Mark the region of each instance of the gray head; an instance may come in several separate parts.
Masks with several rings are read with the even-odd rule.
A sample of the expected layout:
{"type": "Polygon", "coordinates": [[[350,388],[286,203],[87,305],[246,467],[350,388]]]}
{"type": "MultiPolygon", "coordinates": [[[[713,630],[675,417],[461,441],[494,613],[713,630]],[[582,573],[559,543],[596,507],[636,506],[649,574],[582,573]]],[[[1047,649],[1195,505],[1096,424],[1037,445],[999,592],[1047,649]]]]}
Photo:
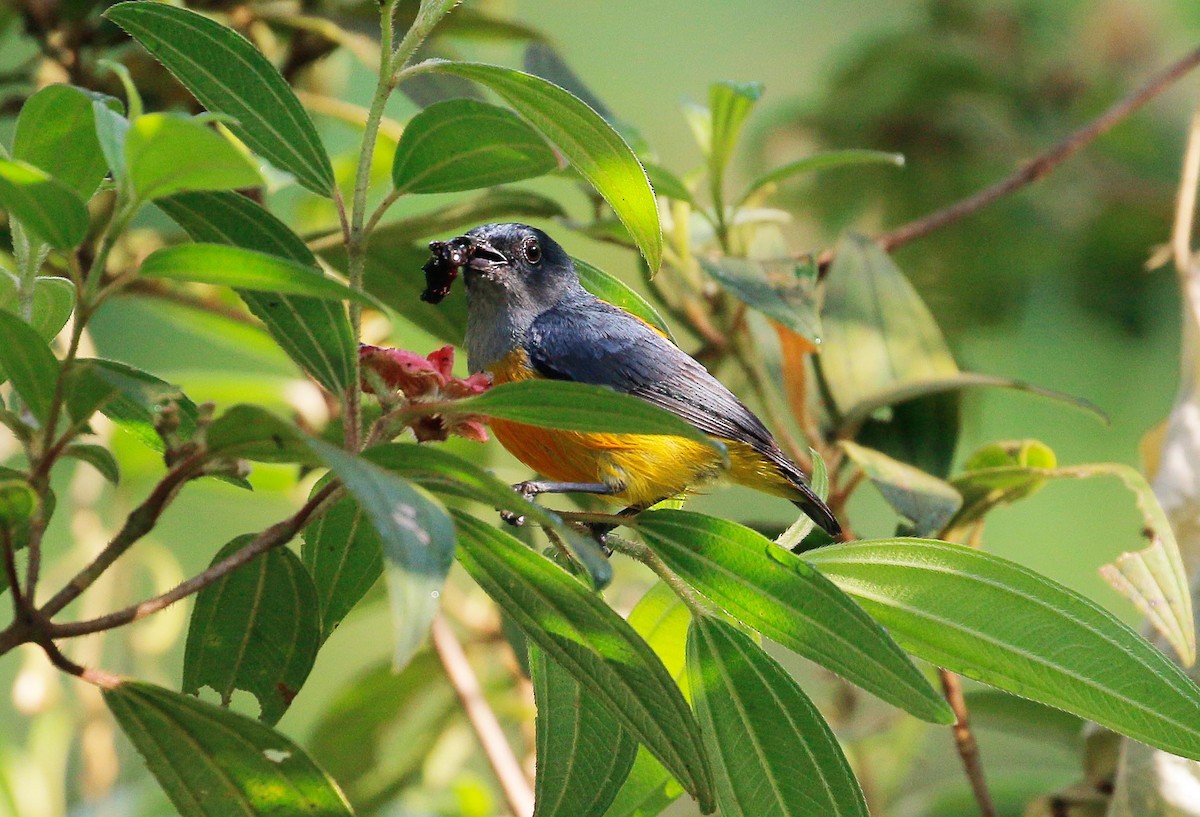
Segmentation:
{"type": "Polygon", "coordinates": [[[469,261],[463,270],[468,299],[468,329],[466,341],[470,369],[476,371],[491,364],[513,348],[536,318],[568,296],[582,291],[574,266],[568,254],[552,239],[539,229],[520,223],[495,223],[478,226],[464,235],[472,244],[469,261]]]}
{"type": "Polygon", "coordinates": [[[579,287],[578,278],[569,255],[544,232],[528,225],[516,223],[493,223],[476,227],[464,235],[474,243],[471,260],[463,271],[470,302],[499,300],[508,308],[532,308],[537,313],[545,310],[579,287]]]}

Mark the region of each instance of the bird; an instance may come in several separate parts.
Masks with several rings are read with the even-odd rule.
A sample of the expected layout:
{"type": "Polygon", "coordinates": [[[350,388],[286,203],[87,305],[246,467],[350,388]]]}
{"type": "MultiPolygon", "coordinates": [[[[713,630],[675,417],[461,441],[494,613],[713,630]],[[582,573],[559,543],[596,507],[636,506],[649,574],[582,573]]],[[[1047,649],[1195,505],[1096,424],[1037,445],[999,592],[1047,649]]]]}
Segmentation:
{"type": "Polygon", "coordinates": [[[626,505],[631,514],[704,485],[720,477],[790,500],[832,537],[842,530],[833,512],[811,487],[805,474],[782,450],[761,420],[712,374],[656,328],[631,313],[596,297],[582,286],[570,255],[542,230],[521,223],[491,223],[477,227],[450,241],[431,244],[436,256],[425,269],[436,268],[438,247],[451,254],[451,278],[461,264],[468,305],[465,344],[470,372],[488,371],[496,384],[539,378],[605,386],[673,413],[723,445],[725,452],[695,439],[664,435],[585,433],[541,428],[493,418],[489,424],[496,438],[515,457],[547,480],[523,482],[519,487],[526,495],[578,492],[596,494],[626,505]]]}

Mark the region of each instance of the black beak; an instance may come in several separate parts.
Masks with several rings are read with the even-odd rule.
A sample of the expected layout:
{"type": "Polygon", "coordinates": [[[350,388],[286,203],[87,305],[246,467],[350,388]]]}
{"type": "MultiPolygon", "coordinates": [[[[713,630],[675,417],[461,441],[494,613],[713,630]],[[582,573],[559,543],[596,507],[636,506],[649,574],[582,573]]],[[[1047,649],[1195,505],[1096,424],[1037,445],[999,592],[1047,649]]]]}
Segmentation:
{"type": "Polygon", "coordinates": [[[484,271],[509,264],[508,258],[486,242],[475,239],[471,257],[467,264],[468,269],[484,271]]]}

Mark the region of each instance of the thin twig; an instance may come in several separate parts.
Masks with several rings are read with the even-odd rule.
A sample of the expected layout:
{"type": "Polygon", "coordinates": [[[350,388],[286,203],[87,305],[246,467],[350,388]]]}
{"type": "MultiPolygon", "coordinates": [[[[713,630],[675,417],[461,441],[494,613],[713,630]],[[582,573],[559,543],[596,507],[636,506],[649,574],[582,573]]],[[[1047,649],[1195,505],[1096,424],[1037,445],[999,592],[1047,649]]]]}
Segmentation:
{"type": "MultiPolygon", "coordinates": [[[[1166,90],[1200,63],[1200,48],[1196,48],[1160,72],[1091,121],[1004,179],[942,209],[883,234],[875,240],[888,252],[975,213],[999,199],[1044,177],[1080,150],[1108,131],[1166,90]]],[[[833,250],[826,250],[817,261],[821,272],[826,271],[833,258],[833,250]]]]}
{"type": "Polygon", "coordinates": [[[957,675],[945,669],[939,669],[940,676],[945,697],[956,717],[953,732],[957,749],[979,808],[981,817],[995,817],[996,810],[986,783],[977,743],[970,728],[967,709],[960,681],[957,675]]]}
{"type": "Polygon", "coordinates": [[[40,611],[42,615],[48,618],[56,614],[81,594],[117,559],[154,527],[162,513],[174,498],[181,487],[198,473],[204,461],[204,454],[198,453],[182,460],[170,469],[149,495],[127,518],[121,529],[97,556],[43,606],[40,611]]]}
{"type": "Polygon", "coordinates": [[[1193,228],[1197,197],[1197,189],[1200,182],[1200,110],[1193,114],[1184,155],[1183,166],[1171,239],[1172,254],[1176,271],[1182,276],[1189,275],[1192,259],[1191,239],[1193,228]]]}
{"type": "Polygon", "coordinates": [[[202,296],[188,290],[170,287],[163,282],[140,278],[132,281],[122,291],[123,295],[134,294],[157,299],[181,305],[185,307],[205,312],[248,326],[261,327],[261,323],[250,314],[236,307],[225,304],[218,300],[202,296]]]}
{"type": "Polygon", "coordinates": [[[497,717],[485,697],[479,681],[450,625],[439,615],[433,621],[431,632],[432,644],[475,732],[491,767],[497,778],[510,809],[516,817],[529,817],[534,811],[534,793],[505,736],[497,717]]]}
{"type": "Polygon", "coordinates": [[[265,529],[244,547],[197,575],[181,583],[171,590],[118,611],[92,619],[60,624],[48,623],[44,629],[54,639],[78,636],[111,629],[139,620],[199,591],[260,555],[292,540],[324,503],[340,489],[340,483],[331,482],[315,494],[293,515],[265,529]]]}
{"type": "Polygon", "coordinates": [[[644,544],[615,536],[610,533],[605,542],[614,550],[635,559],[645,565],[670,587],[695,616],[709,615],[712,611],[711,605],[697,594],[695,590],[668,566],[657,553],[644,544]]]}

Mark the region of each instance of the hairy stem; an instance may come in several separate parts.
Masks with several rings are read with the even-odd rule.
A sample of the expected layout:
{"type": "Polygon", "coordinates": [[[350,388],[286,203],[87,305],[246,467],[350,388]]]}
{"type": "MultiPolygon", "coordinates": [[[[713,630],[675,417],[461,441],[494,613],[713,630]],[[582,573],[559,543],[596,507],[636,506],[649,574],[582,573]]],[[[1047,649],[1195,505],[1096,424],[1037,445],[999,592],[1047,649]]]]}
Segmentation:
{"type": "Polygon", "coordinates": [[[111,629],[139,620],[199,591],[262,554],[290,542],[320,509],[324,503],[340,489],[340,484],[331,482],[311,497],[295,514],[265,529],[241,549],[167,592],[109,614],[92,619],[59,624],[49,622],[44,629],[49,636],[56,639],[83,635],[111,629]]]}
{"type": "MultiPolygon", "coordinates": [[[[369,232],[364,227],[371,167],[380,124],[387,101],[393,89],[393,20],[397,0],[387,0],[381,8],[381,28],[379,76],[366,121],[355,179],[346,242],[349,281],[352,289],[362,291],[369,232]]],[[[361,391],[359,385],[362,370],[357,355],[353,355],[351,382],[344,396],[345,448],[357,452],[361,443],[361,391]]],[[[362,304],[351,301],[350,314],[352,333],[356,343],[361,339],[362,304]]]]}
{"type": "Polygon", "coordinates": [[[610,533],[605,541],[614,550],[635,559],[645,565],[670,587],[695,616],[709,615],[712,611],[711,605],[706,601],[662,560],[654,551],[644,544],[615,536],[610,533]]]}
{"type": "Polygon", "coordinates": [[[439,614],[432,623],[431,638],[434,649],[481,745],[512,813],[517,817],[528,817],[533,813],[534,794],[493,710],[487,701],[477,676],[470,665],[462,646],[450,626],[439,614]]]}

